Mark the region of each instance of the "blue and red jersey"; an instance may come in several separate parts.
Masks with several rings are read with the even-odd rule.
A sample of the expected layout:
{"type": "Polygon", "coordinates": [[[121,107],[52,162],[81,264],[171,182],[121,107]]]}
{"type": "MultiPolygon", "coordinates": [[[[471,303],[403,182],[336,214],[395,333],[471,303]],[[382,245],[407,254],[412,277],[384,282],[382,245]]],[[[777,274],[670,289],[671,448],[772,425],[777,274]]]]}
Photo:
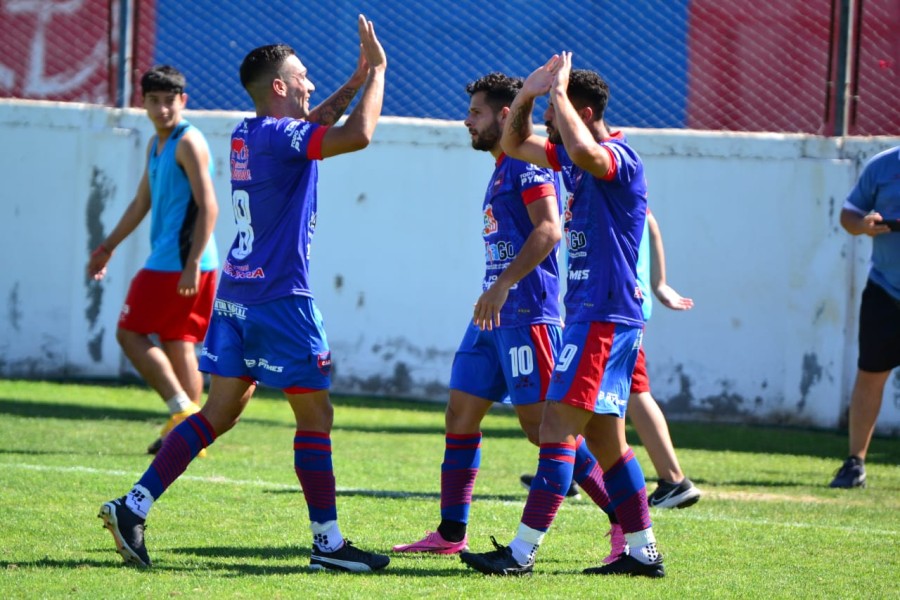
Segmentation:
{"type": "Polygon", "coordinates": [[[563,146],[548,142],[546,146],[547,157],[554,170],[562,172],[563,182],[568,192],[563,219],[564,234],[568,252],[568,279],[565,299],[566,322],[612,322],[638,327],[643,327],[642,295],[637,279],[636,265],[647,212],[647,188],[642,160],[620,135],[603,141],[599,145],[611,156],[612,164],[606,177],[598,178],[574,164],[563,146]]]}
{"type": "Polygon", "coordinates": [[[312,297],[309,282],[309,252],[316,225],[317,199],[317,161],[322,159],[322,140],[328,128],[306,121],[287,118],[257,117],[243,120],[232,133],[230,158],[233,208],[237,232],[235,240],[225,259],[217,298],[252,305],[292,295],[312,297]]]}
{"type": "MultiPolygon", "coordinates": [[[[559,211],[559,189],[556,176],[552,171],[500,154],[487,188],[483,205],[483,234],[486,266],[482,289],[487,290],[516,257],[534,228],[528,212],[528,205],[543,197],[554,196],[559,211]]],[[[535,324],[547,324],[560,325],[558,247],[555,247],[541,263],[512,287],[500,315],[501,327],[517,327],[535,324]]]]}

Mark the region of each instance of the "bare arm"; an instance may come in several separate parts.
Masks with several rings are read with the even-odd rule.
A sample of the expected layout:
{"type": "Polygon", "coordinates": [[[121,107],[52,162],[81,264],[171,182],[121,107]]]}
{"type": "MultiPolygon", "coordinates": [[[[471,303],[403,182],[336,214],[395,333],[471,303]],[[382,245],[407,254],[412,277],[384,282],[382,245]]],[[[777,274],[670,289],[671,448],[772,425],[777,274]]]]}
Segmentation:
{"type": "Polygon", "coordinates": [[[330,127],[323,138],[322,147],[322,157],[324,158],[355,151],[365,148],[371,141],[382,108],[384,89],[384,79],[387,62],[384,50],[376,37],[373,24],[360,14],[358,23],[360,39],[368,66],[366,82],[360,100],[354,108],[343,125],[330,127]]]}
{"type": "MultiPolygon", "coordinates": [[[[135,230],[151,209],[151,198],[148,173],[146,166],[138,187],[135,196],[111,232],[91,254],[87,267],[87,275],[94,280],[100,280],[106,275],[108,262],[117,246],[135,230]]],[[[148,147],[147,156],[152,145],[152,138],[148,147]]]]}
{"type": "Polygon", "coordinates": [[[852,235],[868,235],[873,237],[879,235],[890,232],[890,228],[886,225],[878,223],[882,221],[882,217],[878,212],[873,212],[866,214],[861,214],[850,209],[844,208],[840,214],[840,223],[845,230],[852,235]]]}
{"type": "Polygon", "coordinates": [[[500,144],[503,150],[508,156],[544,167],[551,167],[545,151],[546,138],[533,134],[532,116],[535,98],[547,93],[552,77],[551,68],[559,58],[555,55],[544,65],[533,72],[526,80],[510,107],[510,112],[505,120],[500,144]]]}
{"type": "Polygon", "coordinates": [[[567,152],[573,163],[598,178],[606,177],[612,165],[612,158],[609,152],[598,144],[568,97],[567,90],[571,65],[571,52],[563,52],[560,57],[560,61],[550,93],[550,100],[554,107],[556,117],[555,122],[567,152]]]}
{"type": "Polygon", "coordinates": [[[209,151],[202,137],[189,131],[179,142],[176,151],[176,161],[183,169],[189,181],[194,202],[197,204],[198,212],[193,232],[192,241],[178,285],[179,295],[191,296],[199,293],[200,275],[200,261],[204,250],[213,232],[218,214],[218,207],[212,182],[209,172],[209,151]]]}
{"type": "Polygon", "coordinates": [[[561,238],[557,198],[553,196],[545,196],[529,204],[527,209],[534,228],[527,238],[516,256],[498,277],[488,290],[484,291],[475,304],[473,323],[483,330],[490,330],[500,325],[500,312],[507,299],[510,288],[537,267],[550,253],[561,238]]]}
{"type": "Polygon", "coordinates": [[[368,64],[363,46],[360,44],[360,52],[356,69],[347,82],[340,88],[310,112],[307,120],[321,125],[330,126],[334,125],[344,113],[352,100],[356,95],[359,89],[366,82],[368,71],[368,64]]]}
{"type": "Polygon", "coordinates": [[[660,229],[654,216],[648,210],[647,217],[650,239],[650,256],[651,288],[654,294],[664,306],[674,310],[690,310],[693,306],[693,300],[682,296],[666,283],[666,268],[664,248],[660,229]]]}

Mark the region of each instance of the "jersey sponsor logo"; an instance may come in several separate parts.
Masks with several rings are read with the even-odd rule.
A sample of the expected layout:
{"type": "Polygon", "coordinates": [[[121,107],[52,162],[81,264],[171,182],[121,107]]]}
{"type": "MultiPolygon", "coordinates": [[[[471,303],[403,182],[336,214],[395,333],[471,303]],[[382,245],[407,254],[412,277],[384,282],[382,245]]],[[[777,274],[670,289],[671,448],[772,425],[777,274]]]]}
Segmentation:
{"type": "Polygon", "coordinates": [[[252,269],[247,265],[235,265],[229,261],[226,261],[223,267],[223,272],[224,274],[236,279],[262,279],[266,278],[263,268],[259,267],[252,269]]]}
{"type": "Polygon", "coordinates": [[[589,279],[590,269],[574,269],[569,271],[568,276],[569,280],[581,281],[585,281],[589,279]]]}
{"type": "MultiPolygon", "coordinates": [[[[570,256],[575,256],[573,253],[583,250],[587,245],[587,237],[584,231],[571,230],[567,228],[564,232],[566,240],[567,249],[569,250],[570,256]]],[[[583,255],[586,253],[582,253],[579,255],[583,255]]]]}
{"type": "Polygon", "coordinates": [[[617,393],[613,392],[609,392],[605,393],[601,390],[598,394],[597,401],[601,402],[605,401],[611,404],[622,406],[626,405],[626,400],[619,397],[617,393]]]}
{"type": "Polygon", "coordinates": [[[219,357],[209,352],[208,348],[204,346],[201,351],[201,356],[205,357],[212,361],[213,362],[217,362],[219,357]]]}
{"type": "Polygon", "coordinates": [[[482,232],[483,236],[487,236],[497,232],[498,228],[498,223],[493,214],[493,208],[491,204],[489,204],[484,208],[483,219],[484,227],[482,232]]]}
{"type": "Polygon", "coordinates": [[[271,372],[278,373],[283,372],[284,367],[280,365],[273,365],[265,358],[262,357],[258,359],[244,359],[245,365],[249,368],[257,367],[271,372]]]}
{"type": "Polygon", "coordinates": [[[248,181],[252,179],[249,167],[249,149],[244,138],[234,137],[231,141],[231,178],[235,181],[248,181]]]}
{"type": "Polygon", "coordinates": [[[242,320],[246,320],[246,307],[240,304],[220,299],[216,299],[214,305],[214,309],[216,313],[222,316],[236,318],[242,320]]]}
{"type": "MultiPolygon", "coordinates": [[[[291,146],[295,151],[300,152],[301,150],[301,145],[306,134],[312,126],[310,123],[306,122],[302,123],[302,125],[298,122],[295,126],[296,128],[291,135],[291,146]]],[[[284,132],[289,133],[287,128],[284,132]]]]}
{"type": "MultiPolygon", "coordinates": [[[[493,275],[486,277],[483,281],[483,291],[485,291],[491,287],[495,283],[498,278],[498,275],[493,275]]],[[[514,284],[509,288],[510,291],[518,289],[518,282],[514,284]]]]}
{"type": "Polygon", "coordinates": [[[527,170],[520,174],[520,185],[524,187],[530,184],[537,183],[546,183],[550,182],[550,176],[546,171],[537,169],[534,165],[529,165],[527,170]]]}
{"type": "Polygon", "coordinates": [[[485,243],[485,258],[487,263],[511,261],[516,255],[514,246],[511,242],[505,241],[494,243],[485,243]]]}

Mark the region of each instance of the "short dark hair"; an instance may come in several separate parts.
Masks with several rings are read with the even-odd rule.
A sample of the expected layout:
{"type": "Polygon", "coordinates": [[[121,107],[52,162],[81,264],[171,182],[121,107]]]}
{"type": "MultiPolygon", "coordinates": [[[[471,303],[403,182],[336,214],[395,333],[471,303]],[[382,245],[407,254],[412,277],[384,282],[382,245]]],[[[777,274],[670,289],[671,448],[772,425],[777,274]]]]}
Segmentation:
{"type": "Polygon", "coordinates": [[[293,48],[285,44],[275,44],[255,48],[246,55],[240,67],[240,78],[242,86],[249,92],[251,87],[264,83],[267,84],[279,76],[279,70],[287,57],[296,54],[293,48]]]}
{"type": "Polygon", "coordinates": [[[577,69],[571,71],[567,91],[567,95],[577,109],[589,106],[593,109],[593,121],[602,119],[608,103],[610,93],[608,84],[594,71],[577,69]]]}
{"type": "Polygon", "coordinates": [[[523,79],[518,77],[511,77],[498,72],[492,72],[466,85],[466,92],[471,96],[479,92],[484,92],[486,101],[496,113],[503,108],[510,106],[516,95],[523,85],[523,79]]]}
{"type": "Polygon", "coordinates": [[[169,65],[159,65],[153,67],[144,73],[140,80],[142,94],[146,94],[152,92],[169,92],[177,94],[184,93],[186,86],[186,77],[177,69],[169,65]]]}

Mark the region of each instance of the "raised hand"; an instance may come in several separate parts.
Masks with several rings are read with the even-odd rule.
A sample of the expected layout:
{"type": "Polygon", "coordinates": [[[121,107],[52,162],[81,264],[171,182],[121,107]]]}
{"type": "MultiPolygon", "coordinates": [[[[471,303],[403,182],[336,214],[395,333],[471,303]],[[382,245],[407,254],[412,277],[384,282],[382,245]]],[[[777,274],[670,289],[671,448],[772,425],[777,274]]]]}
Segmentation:
{"type": "Polygon", "coordinates": [[[368,63],[368,68],[385,69],[387,63],[386,54],[375,33],[374,25],[371,21],[367,21],[364,15],[360,14],[358,18],[358,24],[361,47],[364,60],[368,63]]]}
{"type": "Polygon", "coordinates": [[[564,51],[559,55],[559,59],[552,70],[554,74],[554,78],[552,82],[552,89],[559,93],[563,94],[567,93],[568,84],[572,66],[572,53],[564,51]]]}
{"type": "Polygon", "coordinates": [[[531,73],[526,79],[520,92],[524,98],[533,98],[547,94],[550,90],[553,83],[560,59],[560,55],[553,55],[546,63],[531,73]]]}

